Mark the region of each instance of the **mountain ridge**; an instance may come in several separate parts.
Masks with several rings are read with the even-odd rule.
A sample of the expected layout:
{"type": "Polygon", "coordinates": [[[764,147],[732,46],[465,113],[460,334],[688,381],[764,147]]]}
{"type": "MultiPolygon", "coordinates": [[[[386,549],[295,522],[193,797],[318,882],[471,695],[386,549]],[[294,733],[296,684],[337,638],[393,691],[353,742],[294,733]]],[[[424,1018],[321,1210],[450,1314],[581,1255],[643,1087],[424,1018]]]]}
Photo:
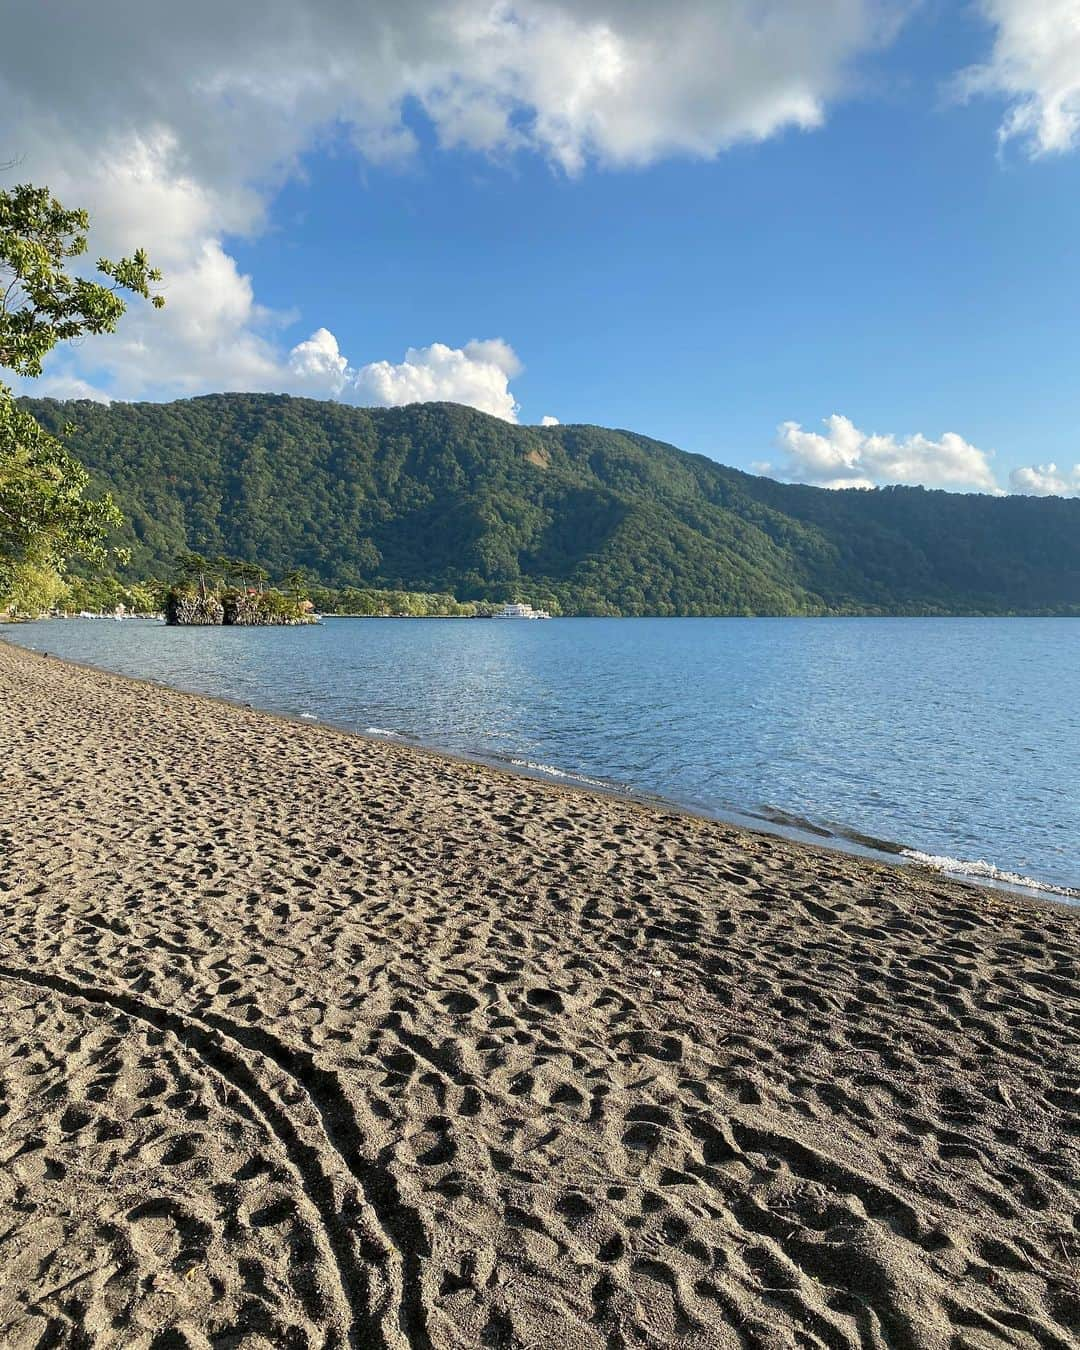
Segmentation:
{"type": "Polygon", "coordinates": [[[180,549],[245,557],[277,574],[301,565],[326,585],[454,591],[460,598],[552,598],[567,612],[637,614],[1080,613],[1080,500],[957,494],[914,487],[830,490],[758,477],[634,432],[582,424],[517,426],[459,404],[431,403],[372,409],[274,394],[214,394],[168,403],[112,403],[26,399],[21,402],[85,463],[97,488],[111,490],[128,518],[119,541],[132,549],[131,576],[165,575],[180,549]]]}

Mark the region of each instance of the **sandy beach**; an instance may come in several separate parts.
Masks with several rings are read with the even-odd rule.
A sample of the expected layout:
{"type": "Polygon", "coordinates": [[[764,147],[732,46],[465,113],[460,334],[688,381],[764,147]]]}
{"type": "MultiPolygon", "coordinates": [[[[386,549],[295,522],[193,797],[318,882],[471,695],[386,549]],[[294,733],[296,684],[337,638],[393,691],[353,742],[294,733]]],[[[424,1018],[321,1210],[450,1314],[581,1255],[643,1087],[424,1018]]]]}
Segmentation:
{"type": "Polygon", "coordinates": [[[0,1345],[7,1347],[596,1347],[879,1347],[944,1350],[1077,1345],[1080,1318],[1080,913],[874,863],[130,681],[0,645],[0,1345]]]}

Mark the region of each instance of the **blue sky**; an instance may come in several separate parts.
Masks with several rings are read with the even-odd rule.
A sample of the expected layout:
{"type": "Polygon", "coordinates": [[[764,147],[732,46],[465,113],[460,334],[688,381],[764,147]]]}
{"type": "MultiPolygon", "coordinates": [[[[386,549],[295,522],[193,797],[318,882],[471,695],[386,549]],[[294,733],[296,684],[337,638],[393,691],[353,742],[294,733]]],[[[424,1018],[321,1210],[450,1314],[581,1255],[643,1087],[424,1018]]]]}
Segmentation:
{"type": "MultiPolygon", "coordinates": [[[[1080,492],[1080,387],[1076,378],[1080,300],[1080,3],[1076,0],[990,0],[969,4],[822,0],[820,34],[798,33],[798,6],[777,0],[769,44],[756,44],[750,0],[678,0],[668,14],[690,36],[680,45],[630,0],[623,10],[599,0],[525,0],[514,8],[454,0],[454,23],[483,22],[516,81],[508,87],[459,47],[439,48],[437,77],[396,74],[404,58],[434,60],[430,6],[391,30],[396,53],[367,75],[388,85],[357,112],[354,69],[326,81],[311,107],[302,52],[255,50],[246,71],[222,73],[192,34],[178,29],[160,85],[95,114],[97,134],[122,150],[78,169],[79,91],[72,93],[71,154],[44,145],[32,98],[46,83],[0,71],[0,101],[19,111],[29,147],[19,171],[97,209],[109,244],[145,243],[170,274],[166,323],[138,314],[126,335],[59,355],[40,386],[49,393],[164,398],[224,388],[271,388],[366,403],[450,396],[527,423],[544,417],[632,428],[741,467],[830,484],[907,481],[974,489],[1080,492]],[[210,108],[190,104],[190,87],[215,88],[210,108]],[[598,88],[592,72],[613,54],[615,74],[598,88]],[[287,154],[267,148],[276,127],[287,154]]],[[[372,28],[317,38],[331,5],[303,4],[314,34],[313,68],[351,40],[370,53],[372,28]]],[[[356,4],[385,39],[391,6],[356,4]]]]}

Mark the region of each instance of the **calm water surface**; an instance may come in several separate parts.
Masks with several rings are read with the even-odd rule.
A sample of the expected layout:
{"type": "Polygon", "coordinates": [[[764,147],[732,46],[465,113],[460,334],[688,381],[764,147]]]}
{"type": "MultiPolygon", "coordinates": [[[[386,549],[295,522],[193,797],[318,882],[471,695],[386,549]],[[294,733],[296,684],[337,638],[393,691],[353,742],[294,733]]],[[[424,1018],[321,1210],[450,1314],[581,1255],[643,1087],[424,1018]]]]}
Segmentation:
{"type": "Polygon", "coordinates": [[[767,819],[829,832],[842,844],[866,836],[930,856],[946,869],[992,878],[1000,873],[1058,890],[1080,887],[1080,621],[1045,619],[725,619],[555,620],[548,622],[329,619],[322,626],[300,629],[174,629],[149,621],[68,620],[4,627],[4,638],[106,668],[378,735],[392,735],[448,750],[661,797],[710,814],[767,819]]]}

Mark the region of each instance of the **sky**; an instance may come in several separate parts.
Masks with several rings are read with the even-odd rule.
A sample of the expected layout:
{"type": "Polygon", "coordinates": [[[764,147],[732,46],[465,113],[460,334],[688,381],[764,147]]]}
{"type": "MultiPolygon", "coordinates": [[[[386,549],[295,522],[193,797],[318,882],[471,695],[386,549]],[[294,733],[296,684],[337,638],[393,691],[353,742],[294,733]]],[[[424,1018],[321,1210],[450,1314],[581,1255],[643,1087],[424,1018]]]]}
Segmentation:
{"type": "Polygon", "coordinates": [[[912,482],[962,491],[1080,494],[1080,0],[574,0],[188,0],[182,5],[124,0],[0,0],[0,164],[0,188],[33,181],[93,213],[92,257],[145,247],[164,272],[165,310],[134,304],[117,334],[56,350],[39,381],[19,381],[19,393],[156,401],[222,390],[277,391],[375,406],[448,398],[525,425],[554,420],[629,428],[754,472],[835,487],[912,482]]]}

